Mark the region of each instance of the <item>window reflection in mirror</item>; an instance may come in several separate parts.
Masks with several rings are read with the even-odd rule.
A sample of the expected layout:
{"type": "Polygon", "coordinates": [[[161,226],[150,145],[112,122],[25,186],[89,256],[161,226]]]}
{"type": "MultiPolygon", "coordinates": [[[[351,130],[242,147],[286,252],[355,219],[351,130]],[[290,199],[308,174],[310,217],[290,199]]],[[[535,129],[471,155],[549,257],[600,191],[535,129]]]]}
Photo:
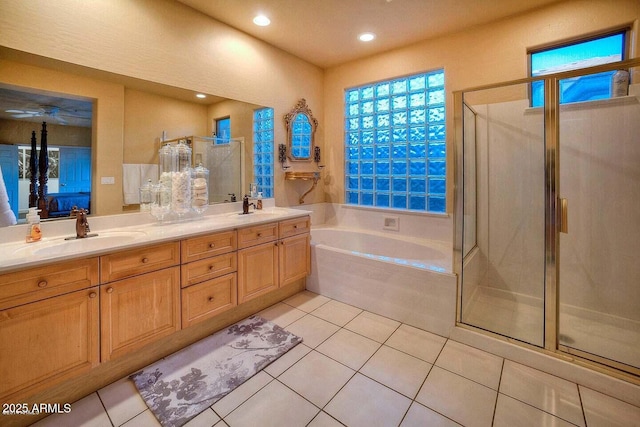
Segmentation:
{"type": "Polygon", "coordinates": [[[314,149],[314,136],[318,124],[307,104],[305,99],[301,99],[291,111],[284,116],[285,126],[287,133],[287,145],[289,158],[293,161],[311,161],[311,157],[314,149]]]}

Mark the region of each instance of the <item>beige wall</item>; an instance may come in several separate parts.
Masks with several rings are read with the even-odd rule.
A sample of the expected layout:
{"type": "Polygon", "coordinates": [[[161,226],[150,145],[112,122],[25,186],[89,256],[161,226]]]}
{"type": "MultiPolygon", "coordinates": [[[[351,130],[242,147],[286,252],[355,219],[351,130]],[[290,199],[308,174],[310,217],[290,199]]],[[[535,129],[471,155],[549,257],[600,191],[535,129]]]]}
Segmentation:
{"type": "Polygon", "coordinates": [[[453,91],[527,77],[527,49],[534,47],[578,37],[619,26],[632,25],[631,55],[635,58],[638,47],[638,19],[640,15],[640,3],[636,0],[579,0],[561,2],[537,11],[439,38],[422,42],[362,60],[327,69],[325,75],[324,119],[325,129],[324,133],[327,168],[325,179],[326,201],[344,202],[344,156],[343,141],[344,89],[397,76],[444,68],[447,97],[447,139],[448,159],[447,176],[448,182],[447,212],[453,212],[453,145],[453,91]]]}
{"type": "MultiPolygon", "coordinates": [[[[276,119],[275,138],[276,144],[284,142],[285,130],[280,118],[293,107],[300,98],[305,98],[322,124],[323,70],[203,15],[186,6],[172,0],[93,0],[89,2],[79,2],[72,0],[28,0],[0,0],[0,46],[85,67],[261,105],[273,107],[276,119]]],[[[297,200],[295,189],[290,183],[285,184],[281,168],[275,168],[276,204],[287,205],[287,200],[297,200]]],[[[119,151],[120,160],[113,157],[113,147],[105,149],[112,157],[116,186],[121,194],[121,178],[122,148],[119,151]]],[[[122,206],[121,198],[109,193],[105,202],[110,206],[122,206]]],[[[38,82],[29,80],[20,86],[32,86],[38,82]]],[[[116,125],[119,130],[121,145],[123,125],[116,125]]],[[[322,142],[322,128],[318,136],[322,142]]]]}

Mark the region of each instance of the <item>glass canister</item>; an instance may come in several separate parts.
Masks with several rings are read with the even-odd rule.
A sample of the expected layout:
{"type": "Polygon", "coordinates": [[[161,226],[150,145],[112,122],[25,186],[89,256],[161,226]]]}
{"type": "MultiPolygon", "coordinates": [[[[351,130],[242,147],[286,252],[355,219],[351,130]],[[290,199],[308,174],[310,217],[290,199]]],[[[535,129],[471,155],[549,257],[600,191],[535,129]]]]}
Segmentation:
{"type": "Polygon", "coordinates": [[[152,199],[149,210],[151,215],[155,217],[157,220],[162,221],[171,213],[171,188],[163,183],[159,183],[151,186],[151,195],[152,199]]]}
{"type": "Polygon", "coordinates": [[[209,174],[209,170],[203,167],[201,163],[197,167],[192,170],[192,183],[191,187],[192,191],[192,208],[196,213],[201,214],[207,209],[209,202],[208,192],[209,174]]]}
{"type": "Polygon", "coordinates": [[[159,153],[159,162],[160,174],[166,173],[170,173],[177,170],[177,154],[173,148],[170,144],[166,144],[160,148],[159,153]]]}
{"type": "Polygon", "coordinates": [[[183,171],[187,169],[191,168],[191,149],[184,141],[180,141],[175,148],[177,155],[177,171],[183,171]]]}
{"type": "Polygon", "coordinates": [[[146,212],[150,211],[150,207],[152,202],[152,182],[150,178],[146,183],[140,187],[139,191],[140,203],[140,212],[146,212]]]}

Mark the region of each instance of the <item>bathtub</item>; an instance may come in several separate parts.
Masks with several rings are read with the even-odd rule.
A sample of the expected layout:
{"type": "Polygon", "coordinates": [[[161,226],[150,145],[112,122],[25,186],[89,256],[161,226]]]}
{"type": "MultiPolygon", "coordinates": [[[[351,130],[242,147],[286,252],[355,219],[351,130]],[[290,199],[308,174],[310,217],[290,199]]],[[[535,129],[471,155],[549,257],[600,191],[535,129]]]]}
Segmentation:
{"type": "Polygon", "coordinates": [[[392,319],[447,337],[455,324],[456,296],[456,277],[451,271],[451,247],[441,242],[407,237],[397,238],[388,234],[364,230],[322,226],[312,228],[311,252],[312,264],[312,273],[307,279],[307,289],[311,291],[392,319]]]}

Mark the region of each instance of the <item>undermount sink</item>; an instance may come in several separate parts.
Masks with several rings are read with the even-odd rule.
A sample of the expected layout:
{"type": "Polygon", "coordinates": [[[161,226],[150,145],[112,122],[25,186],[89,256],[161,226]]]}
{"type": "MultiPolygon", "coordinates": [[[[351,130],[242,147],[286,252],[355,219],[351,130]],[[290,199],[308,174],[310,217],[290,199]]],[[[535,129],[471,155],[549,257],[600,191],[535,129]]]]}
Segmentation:
{"type": "Polygon", "coordinates": [[[133,241],[145,236],[146,233],[139,231],[128,231],[124,232],[116,231],[111,232],[106,232],[98,233],[94,236],[78,239],[72,239],[66,240],[62,238],[34,243],[30,243],[25,247],[18,248],[14,253],[20,253],[45,256],[52,255],[76,254],[86,251],[98,250],[108,248],[112,246],[125,244],[133,241]]]}

